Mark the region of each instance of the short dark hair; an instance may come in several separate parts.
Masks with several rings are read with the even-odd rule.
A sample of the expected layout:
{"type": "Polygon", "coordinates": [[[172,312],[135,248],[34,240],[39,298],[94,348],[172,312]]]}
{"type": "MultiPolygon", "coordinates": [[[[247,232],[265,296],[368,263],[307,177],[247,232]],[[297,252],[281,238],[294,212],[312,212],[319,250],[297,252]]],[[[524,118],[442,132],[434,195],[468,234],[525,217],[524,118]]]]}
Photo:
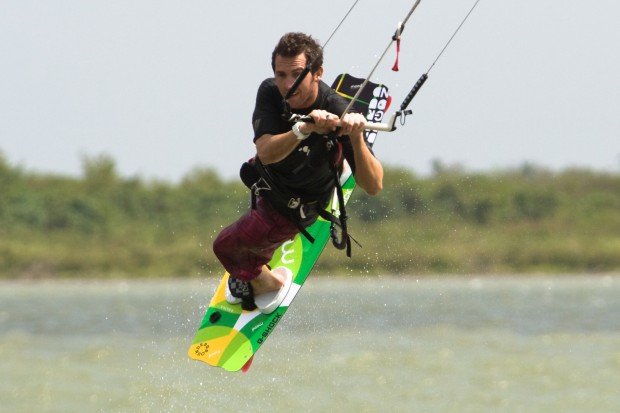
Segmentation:
{"type": "Polygon", "coordinates": [[[307,62],[312,62],[311,67],[311,72],[314,74],[323,64],[323,53],[321,45],[313,38],[309,35],[299,32],[290,32],[281,37],[278,43],[272,53],[272,68],[275,72],[275,59],[277,54],[283,57],[294,57],[303,52],[307,62]]]}

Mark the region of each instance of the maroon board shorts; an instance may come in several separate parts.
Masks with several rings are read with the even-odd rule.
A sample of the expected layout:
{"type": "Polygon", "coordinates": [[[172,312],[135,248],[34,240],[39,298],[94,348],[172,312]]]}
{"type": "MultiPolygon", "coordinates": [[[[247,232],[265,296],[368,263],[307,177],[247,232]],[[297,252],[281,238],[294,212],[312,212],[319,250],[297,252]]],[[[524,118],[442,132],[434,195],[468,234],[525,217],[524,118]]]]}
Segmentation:
{"type": "Polygon", "coordinates": [[[262,272],[262,267],[270,261],[276,249],[286,241],[293,238],[299,231],[298,227],[287,218],[279,213],[263,198],[258,198],[255,210],[251,209],[237,221],[220,232],[213,244],[213,251],[226,270],[233,277],[246,281],[256,278],[262,272]]]}

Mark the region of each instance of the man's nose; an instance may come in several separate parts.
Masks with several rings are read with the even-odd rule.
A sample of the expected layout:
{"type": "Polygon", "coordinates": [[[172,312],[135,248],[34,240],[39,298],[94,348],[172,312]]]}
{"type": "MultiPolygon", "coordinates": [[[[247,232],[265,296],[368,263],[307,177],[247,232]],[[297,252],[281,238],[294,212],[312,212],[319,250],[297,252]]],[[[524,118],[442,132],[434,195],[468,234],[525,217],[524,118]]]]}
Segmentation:
{"type": "Polygon", "coordinates": [[[296,79],[296,77],[292,76],[287,76],[286,80],[285,85],[287,92],[290,90],[294,83],[296,79]]]}

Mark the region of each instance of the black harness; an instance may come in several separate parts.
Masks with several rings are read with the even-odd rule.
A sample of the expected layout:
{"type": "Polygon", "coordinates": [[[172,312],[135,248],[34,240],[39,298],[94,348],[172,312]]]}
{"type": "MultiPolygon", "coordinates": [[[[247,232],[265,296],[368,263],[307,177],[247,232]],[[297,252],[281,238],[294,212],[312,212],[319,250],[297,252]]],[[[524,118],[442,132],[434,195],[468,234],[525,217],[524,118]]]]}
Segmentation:
{"type": "Polygon", "coordinates": [[[256,201],[259,196],[265,197],[276,210],[291,220],[308,240],[313,243],[315,239],[305,228],[315,221],[318,216],[330,222],[330,235],[334,246],[338,249],[346,249],[347,256],[351,257],[351,243],[352,237],[348,234],[347,223],[347,217],[342,187],[340,181],[341,157],[341,146],[336,137],[326,136],[325,143],[332,159],[329,164],[333,177],[334,185],[330,187],[328,191],[320,197],[304,194],[302,190],[292,191],[279,182],[278,178],[263,165],[259,158],[255,157],[242,165],[240,172],[241,179],[251,192],[251,208],[256,209],[256,201]],[[326,210],[325,206],[330,199],[333,188],[335,186],[338,199],[338,212],[335,214],[326,210]]]}

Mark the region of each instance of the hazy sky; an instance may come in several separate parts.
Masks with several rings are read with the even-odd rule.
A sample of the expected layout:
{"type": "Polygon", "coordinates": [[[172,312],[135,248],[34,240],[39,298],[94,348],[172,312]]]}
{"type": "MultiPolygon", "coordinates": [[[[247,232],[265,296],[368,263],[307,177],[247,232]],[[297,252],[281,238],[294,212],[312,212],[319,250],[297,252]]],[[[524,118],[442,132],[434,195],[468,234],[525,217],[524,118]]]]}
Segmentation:
{"type": "MultiPolygon", "coordinates": [[[[270,54],[279,37],[286,31],[305,31],[324,42],[354,1],[208,1],[108,0],[60,1],[2,0],[0,10],[0,150],[10,162],[30,170],[80,174],[82,155],[110,154],[122,175],[177,180],[195,167],[212,167],[225,177],[236,177],[240,164],[253,155],[251,119],[257,85],[271,75],[270,54]]],[[[374,152],[386,163],[406,166],[420,173],[428,172],[432,158],[477,170],[515,166],[527,161],[557,169],[577,165],[618,172],[620,168],[620,72],[619,34],[620,2],[609,0],[590,2],[549,0],[511,1],[483,0],[430,74],[429,80],[411,105],[415,112],[404,128],[378,137],[374,152]]],[[[395,53],[392,49],[372,80],[388,84],[396,107],[421,74],[425,72],[472,4],[474,0],[422,0],[402,36],[400,72],[390,72],[395,53]]],[[[325,50],[325,79],[328,84],[341,71],[365,77],[387,45],[399,20],[404,18],[414,1],[398,0],[361,0],[325,50]]]]}

